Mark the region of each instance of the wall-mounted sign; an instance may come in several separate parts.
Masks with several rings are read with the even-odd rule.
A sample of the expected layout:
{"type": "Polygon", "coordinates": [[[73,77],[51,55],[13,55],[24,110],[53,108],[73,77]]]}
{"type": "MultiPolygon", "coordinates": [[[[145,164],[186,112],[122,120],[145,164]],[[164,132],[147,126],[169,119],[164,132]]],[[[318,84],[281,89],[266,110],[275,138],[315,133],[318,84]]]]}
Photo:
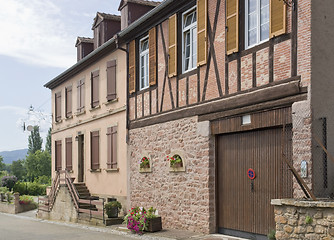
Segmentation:
{"type": "Polygon", "coordinates": [[[255,179],[255,171],[251,168],[250,167],[247,171],[247,174],[248,178],[252,180],[255,179]]]}

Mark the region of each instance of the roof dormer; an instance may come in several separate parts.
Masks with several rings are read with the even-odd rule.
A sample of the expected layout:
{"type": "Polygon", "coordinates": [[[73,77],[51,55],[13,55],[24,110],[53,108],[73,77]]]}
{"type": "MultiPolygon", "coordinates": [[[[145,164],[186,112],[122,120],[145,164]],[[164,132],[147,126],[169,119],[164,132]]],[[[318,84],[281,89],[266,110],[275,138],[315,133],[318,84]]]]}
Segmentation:
{"type": "Polygon", "coordinates": [[[75,46],[77,49],[77,61],[79,61],[82,59],[94,50],[94,39],[91,38],[79,37],[78,36],[75,46]]]}

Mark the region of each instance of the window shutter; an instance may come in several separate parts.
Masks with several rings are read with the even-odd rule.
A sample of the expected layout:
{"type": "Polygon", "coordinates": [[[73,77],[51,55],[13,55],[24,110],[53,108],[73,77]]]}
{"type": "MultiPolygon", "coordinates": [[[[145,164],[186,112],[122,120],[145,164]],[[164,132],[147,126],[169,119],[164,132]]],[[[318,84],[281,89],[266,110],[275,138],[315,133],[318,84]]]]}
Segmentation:
{"type": "Polygon", "coordinates": [[[156,84],[156,80],[157,74],[156,70],[157,68],[157,57],[156,50],[157,52],[156,35],[156,27],[153,27],[153,28],[149,30],[149,85],[151,86],[156,84]]]}
{"type": "Polygon", "coordinates": [[[100,165],[99,167],[99,131],[93,131],[95,132],[91,132],[91,169],[95,169],[93,170],[99,169],[100,165]]]}
{"type": "Polygon", "coordinates": [[[67,138],[65,139],[66,143],[66,170],[72,170],[72,138],[67,138]]]}
{"type": "Polygon", "coordinates": [[[116,60],[112,60],[112,61],[107,62],[107,100],[110,101],[116,98],[116,60]]]}
{"type": "Polygon", "coordinates": [[[55,161],[56,159],[55,170],[57,171],[62,170],[62,163],[61,156],[62,152],[61,150],[62,146],[61,141],[55,141],[55,161]]]}
{"type": "Polygon", "coordinates": [[[270,32],[270,38],[286,33],[286,5],[284,1],[278,0],[271,0],[270,3],[270,29],[269,34],[270,32]]]}
{"type": "Polygon", "coordinates": [[[99,70],[98,70],[91,73],[91,106],[93,108],[98,106],[99,104],[99,70]]]}
{"type": "Polygon", "coordinates": [[[169,50],[168,69],[168,76],[171,77],[176,76],[177,72],[177,15],[175,14],[169,18],[169,50]]]}
{"type": "Polygon", "coordinates": [[[197,66],[200,66],[206,64],[207,60],[207,0],[197,0],[197,66]]]}
{"type": "Polygon", "coordinates": [[[135,92],[136,88],[136,78],[135,74],[136,66],[135,62],[136,62],[135,42],[135,40],[134,40],[130,42],[129,47],[129,92],[130,94],[134,92],[135,92]]]}
{"type": "Polygon", "coordinates": [[[239,23],[238,25],[239,17],[239,0],[226,0],[226,28],[227,26],[226,35],[226,49],[227,55],[231,54],[235,52],[238,52],[238,47],[239,41],[238,43],[239,33],[239,23]]]}
{"type": "Polygon", "coordinates": [[[79,80],[77,86],[77,110],[78,112],[82,112],[84,108],[84,92],[85,92],[84,85],[84,83],[85,85],[84,80],[79,80]]]}
{"type": "Polygon", "coordinates": [[[68,118],[72,116],[72,86],[70,86],[66,88],[66,117],[68,118]]]}
{"type": "Polygon", "coordinates": [[[57,122],[61,120],[61,92],[59,92],[55,94],[55,121],[57,122]]]}
{"type": "Polygon", "coordinates": [[[111,127],[107,129],[107,139],[108,149],[107,164],[107,168],[110,169],[117,168],[117,127],[115,126],[116,127],[111,127]]]}

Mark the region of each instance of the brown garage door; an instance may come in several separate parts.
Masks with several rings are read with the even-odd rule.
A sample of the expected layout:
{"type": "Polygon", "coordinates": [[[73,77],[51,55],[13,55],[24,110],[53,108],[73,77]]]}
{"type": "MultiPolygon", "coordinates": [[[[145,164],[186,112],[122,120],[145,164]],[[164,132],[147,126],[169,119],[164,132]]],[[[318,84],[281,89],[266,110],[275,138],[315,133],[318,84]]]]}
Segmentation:
{"type": "MultiPolygon", "coordinates": [[[[282,146],[284,153],[291,154],[291,130],[285,130],[282,136],[282,128],[272,128],[259,130],[221,135],[217,136],[218,172],[218,220],[219,232],[247,237],[251,233],[263,235],[267,235],[270,230],[274,228],[274,215],[273,208],[270,204],[271,199],[287,197],[292,197],[292,176],[289,172],[286,165],[281,157],[282,146]],[[252,180],[248,177],[247,172],[251,167],[255,172],[256,179],[252,180]],[[284,141],[281,140],[284,135],[284,141]]],[[[256,237],[261,240],[261,235],[256,237]]]]}

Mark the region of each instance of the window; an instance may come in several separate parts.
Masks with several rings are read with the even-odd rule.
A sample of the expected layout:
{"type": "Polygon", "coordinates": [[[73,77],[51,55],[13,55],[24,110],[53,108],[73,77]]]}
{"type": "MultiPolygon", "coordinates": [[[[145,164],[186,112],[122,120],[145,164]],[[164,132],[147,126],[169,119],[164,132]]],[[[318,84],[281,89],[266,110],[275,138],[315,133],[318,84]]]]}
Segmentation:
{"type": "Polygon", "coordinates": [[[66,145],[66,170],[71,171],[72,169],[72,138],[70,137],[71,138],[67,138],[65,139],[66,145]]]}
{"type": "Polygon", "coordinates": [[[246,40],[245,38],[246,48],[247,48],[263,42],[269,40],[269,0],[245,0],[245,21],[246,19],[245,26],[245,32],[246,40]]]}
{"type": "Polygon", "coordinates": [[[59,92],[55,94],[55,121],[58,122],[61,120],[61,92],[59,92]]]}
{"type": "Polygon", "coordinates": [[[116,60],[112,60],[112,61],[107,62],[107,101],[110,101],[116,98],[116,60]]]}
{"type": "Polygon", "coordinates": [[[107,145],[108,143],[107,149],[108,153],[107,158],[107,168],[110,169],[116,169],[117,167],[117,128],[116,126],[114,127],[109,127],[107,130],[107,145]]]}
{"type": "Polygon", "coordinates": [[[80,113],[84,111],[85,105],[85,100],[84,95],[85,97],[84,91],[85,93],[84,89],[85,83],[84,79],[80,80],[79,79],[77,86],[77,112],[80,113]]]}
{"type": "Polygon", "coordinates": [[[147,88],[149,85],[149,43],[147,35],[146,37],[140,40],[139,45],[139,53],[140,57],[139,61],[140,73],[140,77],[139,82],[140,82],[139,86],[140,90],[147,88]]]}
{"type": "Polygon", "coordinates": [[[62,143],[59,139],[59,141],[55,141],[55,170],[57,171],[62,170],[62,143]]]}
{"type": "Polygon", "coordinates": [[[97,70],[91,73],[91,108],[94,108],[99,106],[99,70],[97,70]]]}
{"type": "Polygon", "coordinates": [[[66,113],[66,118],[70,118],[72,115],[72,86],[68,86],[70,87],[65,88],[65,97],[66,105],[65,103],[66,111],[65,109],[66,113]]]}
{"type": "Polygon", "coordinates": [[[196,8],[194,8],[182,14],[182,33],[183,31],[182,40],[182,64],[183,72],[186,72],[195,68],[196,68],[197,62],[197,15],[196,8]]]}
{"type": "Polygon", "coordinates": [[[94,131],[90,133],[91,141],[91,168],[92,170],[96,170],[99,169],[100,165],[99,164],[99,131],[94,131]]]}

